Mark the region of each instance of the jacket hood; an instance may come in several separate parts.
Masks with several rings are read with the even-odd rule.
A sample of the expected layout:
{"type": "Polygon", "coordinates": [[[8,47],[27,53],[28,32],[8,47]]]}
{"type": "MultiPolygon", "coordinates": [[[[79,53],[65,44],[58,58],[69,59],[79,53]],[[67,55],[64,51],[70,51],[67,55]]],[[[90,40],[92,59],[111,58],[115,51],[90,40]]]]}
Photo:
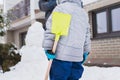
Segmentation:
{"type": "Polygon", "coordinates": [[[69,2],[76,3],[81,6],[81,2],[83,1],[80,0],[56,0],[58,5],[59,4],[66,2],[69,2]]]}

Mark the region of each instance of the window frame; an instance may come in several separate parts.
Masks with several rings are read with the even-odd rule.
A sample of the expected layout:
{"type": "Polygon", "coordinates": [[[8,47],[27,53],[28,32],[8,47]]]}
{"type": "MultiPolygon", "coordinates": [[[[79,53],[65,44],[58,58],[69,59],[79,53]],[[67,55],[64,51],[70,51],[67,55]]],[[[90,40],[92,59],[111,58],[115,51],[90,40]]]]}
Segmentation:
{"type": "Polygon", "coordinates": [[[92,14],[91,15],[92,20],[91,18],[92,22],[92,26],[93,34],[93,38],[107,38],[116,37],[120,37],[120,31],[112,31],[112,10],[118,8],[120,8],[120,3],[116,3],[114,4],[113,4],[99,8],[88,12],[90,13],[88,14],[92,14]],[[97,13],[104,12],[105,11],[106,12],[107,26],[107,32],[105,33],[97,33],[97,21],[96,16],[97,18],[97,13]]]}

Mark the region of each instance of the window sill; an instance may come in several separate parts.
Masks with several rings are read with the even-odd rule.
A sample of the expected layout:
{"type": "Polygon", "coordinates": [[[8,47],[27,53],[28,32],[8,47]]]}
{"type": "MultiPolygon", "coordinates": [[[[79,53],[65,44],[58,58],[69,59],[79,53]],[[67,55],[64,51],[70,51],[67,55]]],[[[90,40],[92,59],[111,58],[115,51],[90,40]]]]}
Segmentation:
{"type": "Polygon", "coordinates": [[[117,32],[109,33],[97,34],[93,36],[92,40],[95,39],[102,39],[109,38],[113,38],[120,37],[120,31],[117,32]]]}

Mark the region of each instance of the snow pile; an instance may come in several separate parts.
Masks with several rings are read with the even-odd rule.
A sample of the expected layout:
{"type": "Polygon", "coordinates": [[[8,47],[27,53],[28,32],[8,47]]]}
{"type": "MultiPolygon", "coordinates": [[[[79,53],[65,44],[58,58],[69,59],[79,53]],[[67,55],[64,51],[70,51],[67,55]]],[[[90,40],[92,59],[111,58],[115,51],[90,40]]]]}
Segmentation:
{"type": "Polygon", "coordinates": [[[0,80],[44,80],[45,73],[47,68],[48,61],[44,53],[44,51],[42,47],[43,32],[44,32],[42,28],[42,24],[38,22],[36,22],[29,28],[26,38],[26,45],[22,47],[21,51],[20,51],[22,55],[21,63],[20,61],[16,66],[12,68],[13,70],[9,72],[3,73],[5,74],[0,74],[0,80]]]}

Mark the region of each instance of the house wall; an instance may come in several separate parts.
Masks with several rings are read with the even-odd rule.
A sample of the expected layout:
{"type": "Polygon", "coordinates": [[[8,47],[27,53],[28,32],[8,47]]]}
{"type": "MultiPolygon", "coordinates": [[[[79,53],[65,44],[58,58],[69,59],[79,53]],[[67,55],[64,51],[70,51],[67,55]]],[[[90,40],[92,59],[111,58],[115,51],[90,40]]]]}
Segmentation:
{"type": "Polygon", "coordinates": [[[29,26],[27,26],[25,27],[14,31],[14,42],[19,49],[21,47],[20,34],[24,32],[27,32],[29,26]]]}
{"type": "Polygon", "coordinates": [[[8,31],[6,37],[7,35],[7,40],[6,38],[7,42],[9,42],[14,43],[20,50],[21,46],[21,39],[20,34],[26,32],[27,32],[29,26],[28,26],[14,30],[10,30],[8,31]]]}
{"type": "MultiPolygon", "coordinates": [[[[108,64],[109,66],[112,65],[112,66],[115,65],[120,66],[120,61],[119,63],[120,59],[120,36],[116,37],[107,38],[95,39],[93,37],[93,30],[92,19],[91,14],[89,14],[91,29],[91,37],[92,41],[91,50],[91,54],[90,54],[87,62],[89,65],[89,62],[92,66],[92,64],[95,65],[103,65],[107,66],[108,64]]],[[[120,0],[100,0],[100,1],[92,3],[92,4],[87,5],[84,7],[87,12],[91,11],[92,10],[107,6],[108,5],[110,5],[116,3],[120,3],[120,0]]]]}
{"type": "Polygon", "coordinates": [[[13,37],[14,31],[7,31],[7,36],[6,34],[7,38],[7,42],[11,42],[14,43],[15,39],[14,41],[14,35],[13,37]]]}
{"type": "Polygon", "coordinates": [[[104,39],[92,40],[92,43],[91,48],[92,48],[90,56],[88,62],[90,61],[92,64],[97,64],[101,65],[99,64],[108,65],[119,65],[120,67],[120,61],[119,63],[120,59],[120,38],[107,38],[109,39],[104,39]]]}

